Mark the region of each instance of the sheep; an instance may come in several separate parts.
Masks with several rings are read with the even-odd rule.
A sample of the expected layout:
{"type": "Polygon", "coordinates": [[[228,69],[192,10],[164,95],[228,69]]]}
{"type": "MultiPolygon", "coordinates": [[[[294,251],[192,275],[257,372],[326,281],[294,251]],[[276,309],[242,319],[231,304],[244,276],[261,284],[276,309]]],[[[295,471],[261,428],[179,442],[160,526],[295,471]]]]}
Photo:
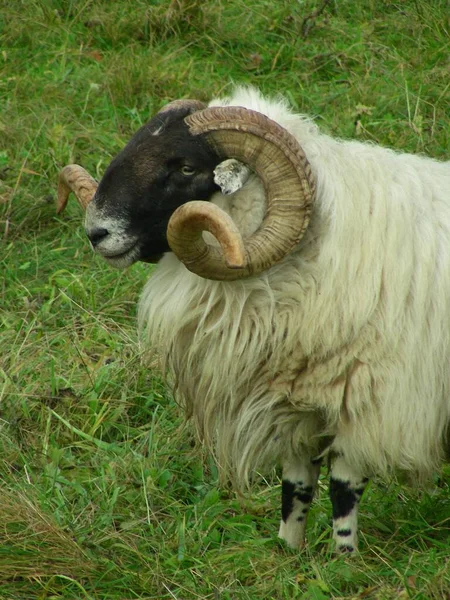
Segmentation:
{"type": "MultiPolygon", "coordinates": [[[[303,548],[307,515],[314,494],[322,461],[329,460],[334,542],[338,552],[353,553],[357,547],[357,509],[368,478],[401,470],[421,478],[431,475],[450,455],[450,338],[447,318],[450,313],[450,163],[403,153],[372,144],[338,140],[322,133],[312,119],[295,114],[283,99],[267,99],[254,88],[237,88],[230,97],[211,101],[208,107],[191,100],[171,103],[144,125],[111,163],[98,186],[89,182],[85,228],[93,248],[112,265],[123,269],[138,260],[159,261],[139,300],[138,321],[143,339],[161,359],[162,371],[172,377],[173,391],[193,420],[199,436],[215,455],[222,475],[241,487],[247,486],[256,470],[279,463],[282,468],[282,516],[278,535],[292,548],[303,548]]],[[[67,167],[60,180],[59,209],[64,207],[70,188],[78,194],[79,167],[67,167]]]]}

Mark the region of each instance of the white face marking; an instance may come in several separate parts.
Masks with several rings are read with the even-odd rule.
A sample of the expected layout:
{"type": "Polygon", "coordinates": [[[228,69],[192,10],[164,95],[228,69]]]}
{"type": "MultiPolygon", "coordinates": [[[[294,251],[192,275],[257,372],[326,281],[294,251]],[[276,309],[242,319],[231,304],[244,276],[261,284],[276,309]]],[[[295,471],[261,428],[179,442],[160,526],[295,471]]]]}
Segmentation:
{"type": "Polygon", "coordinates": [[[248,179],[252,171],[243,163],[235,159],[228,159],[217,165],[214,171],[214,181],[221,189],[222,194],[227,195],[234,193],[241,189],[248,179]]]}
{"type": "Polygon", "coordinates": [[[152,136],[157,136],[163,131],[164,127],[164,124],[157,128],[157,129],[152,132],[151,133],[152,136]]]}
{"type": "Polygon", "coordinates": [[[151,126],[147,126],[147,129],[151,136],[158,136],[165,129],[166,125],[165,121],[163,119],[159,118],[158,118],[156,123],[152,122],[151,126]]]}
{"type": "Polygon", "coordinates": [[[108,233],[94,248],[110,265],[119,268],[125,268],[135,262],[139,255],[139,249],[137,246],[137,236],[132,236],[126,232],[128,221],[124,218],[113,219],[106,216],[104,212],[96,207],[95,203],[91,202],[87,208],[85,218],[85,228],[87,233],[96,229],[105,229],[108,233]]]}

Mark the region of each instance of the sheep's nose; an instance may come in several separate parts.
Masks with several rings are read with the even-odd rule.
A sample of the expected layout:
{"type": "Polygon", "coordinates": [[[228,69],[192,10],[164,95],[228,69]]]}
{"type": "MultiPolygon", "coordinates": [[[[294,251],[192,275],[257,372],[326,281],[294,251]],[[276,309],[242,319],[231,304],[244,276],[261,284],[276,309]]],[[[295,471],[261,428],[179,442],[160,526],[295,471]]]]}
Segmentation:
{"type": "Polygon", "coordinates": [[[107,229],[103,228],[96,228],[89,230],[86,232],[89,239],[93,247],[97,246],[103,239],[109,235],[109,233],[107,229]]]}

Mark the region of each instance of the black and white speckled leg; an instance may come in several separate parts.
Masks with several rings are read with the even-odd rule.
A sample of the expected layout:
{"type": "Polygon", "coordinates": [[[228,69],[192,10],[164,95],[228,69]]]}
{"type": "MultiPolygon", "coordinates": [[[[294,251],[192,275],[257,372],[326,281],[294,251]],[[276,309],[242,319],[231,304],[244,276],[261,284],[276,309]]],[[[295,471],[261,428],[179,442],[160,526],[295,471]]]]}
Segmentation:
{"type": "Polygon", "coordinates": [[[344,457],[341,455],[334,459],[331,469],[330,488],[330,495],[332,504],[333,520],[333,535],[336,545],[336,551],[339,553],[351,553],[355,551],[357,547],[357,521],[358,505],[366,484],[368,480],[349,466],[344,457]]]}
{"type": "Polygon", "coordinates": [[[312,501],[320,470],[320,461],[312,461],[309,457],[304,460],[298,460],[285,463],[283,467],[282,482],[282,518],[279,530],[279,537],[285,541],[289,547],[297,549],[303,547],[305,538],[306,522],[307,515],[312,501]]]}

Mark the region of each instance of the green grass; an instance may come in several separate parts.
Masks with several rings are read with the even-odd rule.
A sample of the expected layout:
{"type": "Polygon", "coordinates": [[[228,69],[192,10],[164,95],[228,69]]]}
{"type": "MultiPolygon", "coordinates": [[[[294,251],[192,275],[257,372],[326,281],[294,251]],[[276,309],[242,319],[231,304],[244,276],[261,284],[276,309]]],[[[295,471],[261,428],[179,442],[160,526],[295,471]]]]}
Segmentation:
{"type": "Polygon", "coordinates": [[[449,110],[450,7],[447,0],[330,1],[316,19],[306,19],[322,2],[310,0],[181,0],[164,1],[72,0],[3,0],[0,12],[0,599],[221,599],[441,599],[450,598],[450,470],[428,490],[413,491],[395,481],[371,483],[361,506],[361,553],[351,560],[332,557],[330,515],[325,472],[309,524],[308,547],[300,556],[277,543],[279,483],[274,475],[257,483],[246,499],[218,486],[216,471],[156,373],[142,361],[136,342],[135,309],[140,291],[152,268],[142,263],[125,272],[115,272],[91,254],[84,237],[81,211],[73,201],[62,216],[55,216],[53,204],[58,170],[68,162],[78,162],[98,176],[136,128],[168,100],[187,95],[204,100],[228,90],[232,82],[254,83],[267,93],[283,91],[297,110],[313,114],[324,129],[341,137],[366,139],[409,151],[448,158],[450,143],[449,110]]]}

